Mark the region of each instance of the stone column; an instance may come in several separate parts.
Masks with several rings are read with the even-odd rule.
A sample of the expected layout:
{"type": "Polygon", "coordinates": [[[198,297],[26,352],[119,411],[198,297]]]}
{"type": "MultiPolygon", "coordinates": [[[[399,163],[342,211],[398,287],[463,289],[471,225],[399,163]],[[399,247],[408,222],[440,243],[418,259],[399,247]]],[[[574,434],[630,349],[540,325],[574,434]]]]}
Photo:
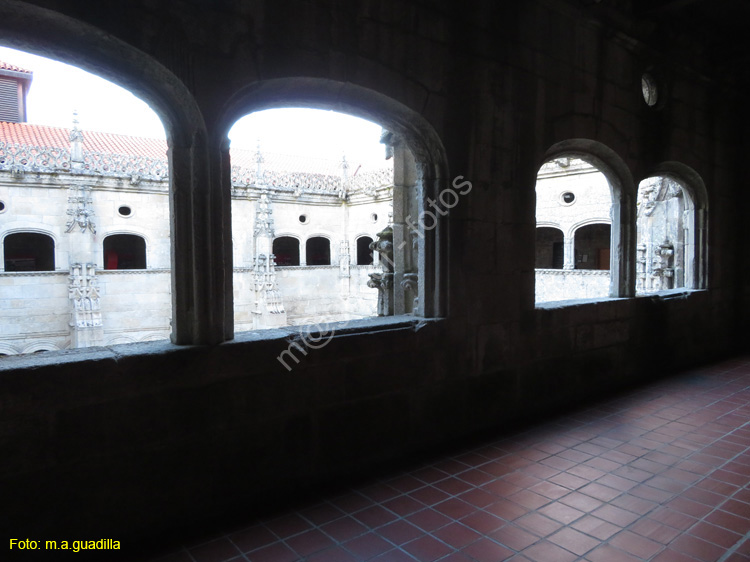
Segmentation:
{"type": "Polygon", "coordinates": [[[564,240],[564,259],[563,270],[575,270],[575,242],[574,235],[567,235],[566,233],[564,240]]]}

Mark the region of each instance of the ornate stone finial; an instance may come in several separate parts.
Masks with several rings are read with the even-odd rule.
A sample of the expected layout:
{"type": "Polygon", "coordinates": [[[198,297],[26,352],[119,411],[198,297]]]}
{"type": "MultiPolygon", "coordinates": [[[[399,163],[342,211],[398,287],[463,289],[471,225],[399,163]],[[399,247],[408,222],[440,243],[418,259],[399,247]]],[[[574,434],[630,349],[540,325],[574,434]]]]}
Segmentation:
{"type": "Polygon", "coordinates": [[[74,110],[73,115],[73,127],[70,132],[71,152],[71,162],[78,163],[83,163],[83,141],[84,139],[83,134],[79,127],[78,114],[77,110],[74,110]]]}
{"type": "Polygon", "coordinates": [[[256,184],[261,186],[263,175],[262,164],[264,163],[264,159],[261,150],[261,145],[259,137],[257,140],[257,147],[255,159],[256,161],[256,184]]]}

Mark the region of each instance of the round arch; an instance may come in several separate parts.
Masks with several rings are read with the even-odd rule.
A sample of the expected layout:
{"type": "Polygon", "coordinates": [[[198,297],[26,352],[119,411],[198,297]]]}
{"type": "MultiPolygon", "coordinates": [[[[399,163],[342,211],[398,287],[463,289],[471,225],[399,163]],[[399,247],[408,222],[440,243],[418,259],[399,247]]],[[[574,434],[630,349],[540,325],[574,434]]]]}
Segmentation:
{"type": "Polygon", "coordinates": [[[576,157],[593,165],[603,173],[609,183],[612,196],[610,287],[610,297],[631,297],[635,295],[635,254],[636,238],[635,221],[637,189],[631,171],[619,155],[607,146],[597,141],[589,139],[570,139],[553,144],[544,154],[539,166],[548,161],[558,158],[568,156],[576,157]]]}
{"type": "Polygon", "coordinates": [[[19,353],[17,349],[13,346],[9,344],[1,343],[0,344],[0,355],[5,355],[9,356],[11,355],[15,355],[19,353]]]}
{"type": "Polygon", "coordinates": [[[689,233],[689,240],[686,240],[686,261],[690,264],[686,269],[685,287],[693,289],[704,289],[708,287],[708,221],[709,201],[707,188],[700,174],[692,168],[680,162],[672,161],[665,161],[653,167],[644,179],[657,176],[666,177],[676,181],[686,192],[688,196],[685,200],[685,210],[689,211],[686,218],[686,229],[689,233]]]}
{"type": "Polygon", "coordinates": [[[190,145],[196,127],[205,128],[202,116],[189,91],[172,72],[142,51],[115,37],[105,33],[89,24],[48,9],[19,1],[0,4],[0,29],[5,45],[77,66],[119,85],[150,104],[164,124],[170,144],[190,145]]]}
{"type": "MultiPolygon", "coordinates": [[[[285,77],[256,82],[246,85],[230,96],[224,106],[216,131],[220,138],[211,139],[218,146],[227,147],[226,136],[232,125],[240,118],[252,112],[268,109],[291,107],[326,109],[348,114],[378,123],[403,141],[414,156],[422,184],[422,197],[434,198],[448,186],[448,162],[444,146],[434,127],[419,113],[402,102],[374,90],[353,83],[318,77],[285,77]]],[[[428,317],[447,315],[447,300],[445,292],[447,270],[446,266],[447,242],[444,217],[440,217],[437,226],[423,239],[424,251],[419,254],[419,285],[425,297],[419,299],[419,314],[428,317]]]]}
{"type": "Polygon", "coordinates": [[[569,228],[567,235],[569,237],[574,237],[577,230],[585,226],[593,225],[597,224],[610,225],[611,227],[611,220],[607,218],[589,218],[577,222],[569,228]]]}
{"type": "Polygon", "coordinates": [[[125,88],[148,103],[161,119],[167,133],[170,186],[170,196],[174,202],[171,215],[172,273],[172,342],[179,344],[210,344],[225,341],[233,336],[228,326],[231,313],[226,307],[227,294],[231,292],[231,273],[225,265],[232,261],[224,259],[228,249],[225,245],[223,221],[206,220],[208,216],[223,216],[229,195],[223,196],[210,176],[208,161],[212,156],[209,152],[207,126],[202,112],[188,87],[164,65],[143,51],[92,25],[49,9],[19,1],[0,3],[0,34],[5,45],[70,63],[92,72],[125,88]]]}
{"type": "Polygon", "coordinates": [[[47,340],[38,340],[26,346],[22,352],[22,354],[28,354],[37,352],[52,351],[56,351],[61,349],[59,346],[47,340]]]}

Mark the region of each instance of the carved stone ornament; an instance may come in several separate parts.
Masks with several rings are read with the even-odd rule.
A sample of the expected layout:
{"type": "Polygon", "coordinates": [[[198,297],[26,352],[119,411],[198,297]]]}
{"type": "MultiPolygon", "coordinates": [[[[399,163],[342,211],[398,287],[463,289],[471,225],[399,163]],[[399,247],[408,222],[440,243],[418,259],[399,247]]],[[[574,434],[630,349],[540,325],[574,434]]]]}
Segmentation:
{"type": "Polygon", "coordinates": [[[94,264],[84,264],[76,263],[71,265],[69,281],[69,298],[72,303],[72,325],[76,328],[88,328],[102,326],[98,281],[94,264]]]}

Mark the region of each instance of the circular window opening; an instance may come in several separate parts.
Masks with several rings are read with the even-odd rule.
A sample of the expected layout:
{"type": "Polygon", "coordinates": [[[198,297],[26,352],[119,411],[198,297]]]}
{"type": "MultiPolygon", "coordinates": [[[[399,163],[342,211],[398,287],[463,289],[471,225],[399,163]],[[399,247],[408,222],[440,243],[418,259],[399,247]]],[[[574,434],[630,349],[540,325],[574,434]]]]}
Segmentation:
{"type": "Polygon", "coordinates": [[[126,217],[130,217],[132,214],[132,208],[128,206],[124,205],[118,208],[118,212],[121,216],[126,217]]]}
{"type": "Polygon", "coordinates": [[[307,215],[303,214],[299,216],[299,222],[303,224],[305,224],[308,222],[308,218],[307,215]]]}
{"type": "Polygon", "coordinates": [[[372,213],[370,217],[372,221],[373,222],[377,222],[378,218],[378,217],[377,213],[372,213]]]}
{"type": "Polygon", "coordinates": [[[0,201],[0,213],[4,212],[6,210],[6,206],[4,202],[2,201],[0,201]]]}
{"type": "Polygon", "coordinates": [[[562,201],[566,204],[571,204],[575,201],[576,197],[574,193],[570,192],[564,192],[562,195],[562,201]]]}
{"type": "Polygon", "coordinates": [[[645,73],[642,77],[641,86],[642,84],[642,94],[645,102],[650,108],[656,105],[658,101],[658,89],[655,80],[652,75],[645,73]]]}

